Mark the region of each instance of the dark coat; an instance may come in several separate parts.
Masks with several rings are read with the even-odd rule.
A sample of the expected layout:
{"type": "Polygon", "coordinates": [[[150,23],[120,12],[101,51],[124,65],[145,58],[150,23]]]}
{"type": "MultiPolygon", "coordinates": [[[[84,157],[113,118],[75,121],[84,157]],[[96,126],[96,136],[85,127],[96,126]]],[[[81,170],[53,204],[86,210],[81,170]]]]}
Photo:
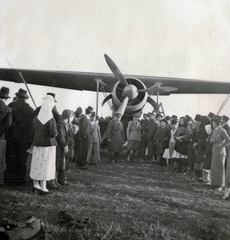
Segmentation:
{"type": "Polygon", "coordinates": [[[204,160],[203,169],[209,170],[211,169],[212,153],[212,145],[209,140],[209,136],[207,140],[206,138],[206,148],[204,152],[204,157],[205,155],[204,160]]]}
{"type": "Polygon", "coordinates": [[[109,142],[108,146],[108,150],[112,152],[122,152],[123,142],[125,140],[125,136],[123,126],[124,125],[120,122],[116,122],[113,120],[111,120],[108,125],[107,130],[107,138],[109,142]]]}
{"type": "Polygon", "coordinates": [[[148,122],[148,139],[153,139],[151,138],[155,139],[156,136],[157,126],[156,122],[152,119],[151,118],[148,122]]]}
{"type": "Polygon", "coordinates": [[[10,107],[6,106],[6,104],[2,101],[0,99],[0,123],[1,121],[0,128],[0,138],[4,138],[4,133],[6,133],[6,131],[10,128],[12,121],[12,111],[10,107]]]}
{"type": "Polygon", "coordinates": [[[16,140],[16,142],[20,141],[20,144],[24,145],[26,150],[30,145],[30,136],[33,122],[33,118],[34,110],[33,108],[29,106],[29,104],[22,100],[18,100],[14,102],[13,102],[8,105],[12,110],[12,115],[13,117],[11,126],[7,132],[6,137],[6,138],[8,142],[12,142],[16,140]]]}
{"type": "Polygon", "coordinates": [[[57,138],[56,137],[59,147],[63,148],[67,146],[67,145],[69,146],[73,145],[73,140],[69,135],[69,128],[68,123],[67,123],[61,119],[57,122],[58,135],[57,138]]]}
{"type": "Polygon", "coordinates": [[[33,140],[33,146],[42,147],[53,146],[57,146],[56,136],[58,135],[57,127],[55,119],[53,118],[43,125],[38,119],[36,116],[33,120],[32,136],[33,140]]]}
{"type": "Polygon", "coordinates": [[[80,138],[89,138],[90,136],[90,125],[89,121],[85,115],[82,115],[81,120],[80,118],[79,129],[79,134],[80,138]]]}
{"type": "Polygon", "coordinates": [[[170,130],[167,125],[163,129],[162,126],[159,126],[157,130],[156,136],[157,144],[157,153],[159,154],[163,154],[165,150],[169,145],[169,142],[170,130]]]}
{"type": "Polygon", "coordinates": [[[148,120],[142,119],[141,122],[141,139],[145,139],[148,138],[148,120]]]}
{"type": "Polygon", "coordinates": [[[204,128],[199,128],[197,132],[196,133],[194,141],[194,143],[197,143],[197,145],[195,149],[195,159],[196,163],[199,163],[204,161],[205,159],[204,160],[204,155],[206,148],[206,140],[208,136],[208,135],[205,130],[204,128]]]}

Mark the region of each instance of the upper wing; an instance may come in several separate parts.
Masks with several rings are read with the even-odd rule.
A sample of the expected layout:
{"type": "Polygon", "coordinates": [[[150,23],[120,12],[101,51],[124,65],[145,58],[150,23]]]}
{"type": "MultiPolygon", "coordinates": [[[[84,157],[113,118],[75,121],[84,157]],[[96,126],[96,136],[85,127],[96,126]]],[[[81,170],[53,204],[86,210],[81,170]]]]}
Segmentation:
{"type": "MultiPolygon", "coordinates": [[[[39,85],[56,87],[69,89],[80,90],[97,91],[97,85],[95,79],[100,79],[104,84],[105,91],[110,92],[117,81],[113,74],[99,73],[79,72],[69,71],[50,71],[36,70],[14,69],[6,69],[0,68],[0,80],[13,82],[22,83],[22,80],[19,74],[19,71],[23,76],[23,77],[28,84],[32,84],[39,85]]],[[[179,90],[169,93],[159,93],[162,95],[167,94],[178,93],[182,93],[186,94],[191,93],[230,93],[230,82],[209,81],[190,79],[179,78],[159,77],[143,76],[133,75],[129,78],[134,77],[139,79],[146,85],[147,89],[157,83],[161,82],[165,86],[175,87],[179,90]]],[[[125,75],[126,78],[130,76],[125,75]]]]}

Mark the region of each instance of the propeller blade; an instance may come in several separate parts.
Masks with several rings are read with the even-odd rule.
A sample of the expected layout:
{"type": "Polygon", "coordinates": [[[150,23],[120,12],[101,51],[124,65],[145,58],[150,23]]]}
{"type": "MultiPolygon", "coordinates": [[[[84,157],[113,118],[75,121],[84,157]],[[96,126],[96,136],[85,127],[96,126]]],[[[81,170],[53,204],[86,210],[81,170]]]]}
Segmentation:
{"type": "Polygon", "coordinates": [[[117,113],[119,113],[123,116],[124,113],[129,100],[129,97],[125,97],[121,104],[116,112],[117,113]]]}
{"type": "Polygon", "coordinates": [[[126,80],[116,65],[108,55],[104,54],[105,59],[110,69],[118,80],[124,85],[127,86],[128,84],[126,80]]]}

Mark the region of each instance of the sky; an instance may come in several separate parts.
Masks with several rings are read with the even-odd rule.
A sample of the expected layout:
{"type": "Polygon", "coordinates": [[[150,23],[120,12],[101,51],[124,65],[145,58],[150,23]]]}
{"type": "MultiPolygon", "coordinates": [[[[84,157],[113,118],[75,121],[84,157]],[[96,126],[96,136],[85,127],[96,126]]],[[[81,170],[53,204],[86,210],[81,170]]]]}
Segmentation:
{"type": "MultiPolygon", "coordinates": [[[[115,1],[101,0],[64,0],[0,0],[0,68],[20,68],[27,69],[77,71],[111,73],[104,59],[104,54],[110,55],[123,74],[201,79],[205,80],[230,82],[230,13],[230,2],[226,0],[214,0],[210,1],[198,0],[173,0],[169,1],[163,0],[119,0],[115,1]]],[[[187,114],[193,117],[197,114],[205,115],[210,112],[217,113],[227,94],[213,95],[192,95],[172,94],[166,97],[160,97],[166,115],[173,115],[182,116],[187,114]]],[[[83,109],[90,105],[96,107],[96,92],[67,90],[40,86],[28,85],[38,107],[42,103],[42,98],[48,92],[56,92],[57,106],[60,113],[65,109],[76,110],[80,105],[83,109]]],[[[9,83],[1,81],[0,86],[10,87],[10,94],[13,98],[20,87],[26,89],[23,84],[9,83]]],[[[99,107],[99,114],[103,116],[111,115],[109,107],[99,107]]],[[[230,116],[230,99],[220,113],[230,116]]],[[[147,103],[144,112],[151,112],[151,106],[147,103]]],[[[102,94],[100,94],[99,103],[103,100],[102,94]]],[[[34,107],[30,98],[29,104],[34,107]]]]}

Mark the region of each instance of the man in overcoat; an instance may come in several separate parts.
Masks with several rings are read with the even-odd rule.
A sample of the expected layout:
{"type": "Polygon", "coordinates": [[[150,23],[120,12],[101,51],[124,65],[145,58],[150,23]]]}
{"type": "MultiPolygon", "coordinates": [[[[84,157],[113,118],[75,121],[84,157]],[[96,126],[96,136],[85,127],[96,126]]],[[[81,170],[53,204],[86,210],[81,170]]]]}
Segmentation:
{"type": "Polygon", "coordinates": [[[147,160],[147,157],[146,150],[148,146],[148,120],[149,122],[148,116],[147,114],[143,114],[143,118],[140,123],[141,123],[141,139],[140,146],[139,157],[143,160],[147,160]]]}
{"type": "Polygon", "coordinates": [[[93,108],[90,106],[88,106],[85,111],[85,115],[82,115],[81,120],[80,118],[79,128],[80,142],[79,161],[79,165],[80,169],[86,169],[88,168],[87,163],[87,159],[89,143],[90,132],[90,128],[89,124],[90,117],[93,112],[93,108]]]}
{"type": "Polygon", "coordinates": [[[9,98],[9,88],[3,87],[0,90],[0,184],[3,184],[4,180],[4,175],[5,157],[6,143],[5,138],[5,134],[10,127],[12,122],[12,111],[10,107],[6,106],[5,101],[9,98]]]}
{"type": "Polygon", "coordinates": [[[128,141],[127,152],[127,156],[130,160],[135,161],[135,154],[140,146],[141,136],[141,125],[139,121],[138,120],[140,116],[140,114],[138,113],[133,115],[133,121],[129,121],[128,126],[126,130],[127,139],[128,141]]]}
{"type": "Polygon", "coordinates": [[[148,131],[148,159],[149,161],[153,161],[154,155],[155,155],[156,139],[157,123],[155,121],[155,117],[153,113],[149,113],[148,116],[149,114],[148,131]]]}
{"type": "Polygon", "coordinates": [[[122,115],[119,113],[115,113],[112,120],[110,121],[108,125],[106,135],[107,133],[108,149],[109,153],[110,151],[110,161],[113,163],[115,163],[119,155],[122,151],[123,143],[125,139],[124,129],[123,124],[121,121],[121,119],[122,115]]]}
{"type": "Polygon", "coordinates": [[[20,88],[16,94],[16,99],[8,105],[12,109],[12,113],[13,117],[12,120],[12,124],[6,134],[7,145],[6,148],[6,157],[7,173],[9,177],[9,181],[12,183],[23,183],[25,182],[26,166],[27,153],[26,150],[30,148],[31,142],[30,135],[32,127],[34,109],[26,102],[29,97],[26,90],[20,88]]]}

